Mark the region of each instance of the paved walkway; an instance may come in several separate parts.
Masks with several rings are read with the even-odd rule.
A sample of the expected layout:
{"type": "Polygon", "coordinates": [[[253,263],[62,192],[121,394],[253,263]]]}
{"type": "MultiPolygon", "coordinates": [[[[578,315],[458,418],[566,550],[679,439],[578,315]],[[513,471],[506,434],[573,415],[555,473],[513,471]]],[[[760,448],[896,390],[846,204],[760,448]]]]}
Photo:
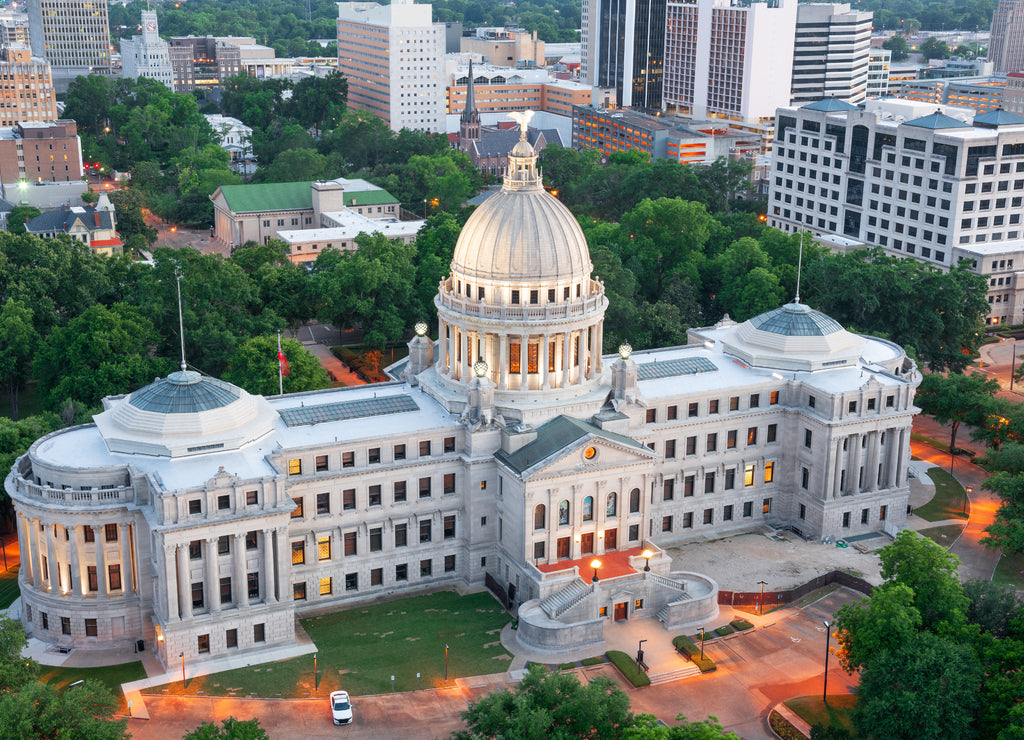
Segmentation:
{"type": "Polygon", "coordinates": [[[364,380],[333,354],[328,346],[314,342],[302,341],[303,347],[319,359],[321,366],[331,374],[334,378],[347,386],[367,384],[364,380]]]}

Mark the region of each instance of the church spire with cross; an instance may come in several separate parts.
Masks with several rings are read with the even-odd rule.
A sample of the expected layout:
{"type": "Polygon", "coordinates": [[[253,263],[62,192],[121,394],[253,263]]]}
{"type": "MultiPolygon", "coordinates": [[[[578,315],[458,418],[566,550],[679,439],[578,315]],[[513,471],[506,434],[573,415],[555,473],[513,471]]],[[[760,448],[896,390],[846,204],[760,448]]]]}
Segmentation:
{"type": "Polygon", "coordinates": [[[466,147],[468,141],[479,141],[481,137],[481,120],[475,104],[473,69],[472,59],[470,60],[466,93],[465,106],[460,119],[460,140],[462,147],[466,147]]]}

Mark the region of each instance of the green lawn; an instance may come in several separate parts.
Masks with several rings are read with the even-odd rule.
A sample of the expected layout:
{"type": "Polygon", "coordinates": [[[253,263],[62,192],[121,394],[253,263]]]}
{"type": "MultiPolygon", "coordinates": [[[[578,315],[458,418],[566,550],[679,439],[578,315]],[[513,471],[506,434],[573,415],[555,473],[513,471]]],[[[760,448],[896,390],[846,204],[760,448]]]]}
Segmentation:
{"type": "Polygon", "coordinates": [[[5,609],[11,605],[20,595],[20,590],[18,584],[18,571],[16,567],[7,572],[3,571],[2,566],[2,561],[0,561],[0,609],[5,609]]]}
{"type": "Polygon", "coordinates": [[[964,529],[964,525],[957,524],[953,524],[919,530],[918,534],[922,535],[947,548],[954,543],[964,529]]]}
{"type": "Polygon", "coordinates": [[[120,706],[119,711],[124,711],[124,699],[121,693],[121,684],[146,678],[146,673],[141,661],[118,665],[86,668],[71,668],[51,666],[41,666],[40,680],[47,683],[53,683],[57,688],[64,689],[71,683],[80,680],[92,679],[101,683],[108,688],[118,700],[120,706]]]}
{"type": "Polygon", "coordinates": [[[442,592],[302,619],[302,625],[319,649],[318,658],[319,688],[314,690],[313,655],[190,679],[184,688],[180,682],[149,690],[149,693],[290,697],[323,696],[341,687],[357,695],[391,692],[391,675],[395,675],[395,691],[406,691],[442,685],[446,643],[448,647],[448,682],[455,678],[505,672],[512,658],[500,644],[500,631],[510,618],[488,592],[461,596],[451,592],[442,592]]]}
{"type": "Polygon", "coordinates": [[[992,579],[993,583],[1002,586],[1012,588],[1019,591],[1024,591],[1024,556],[1017,555],[1008,557],[1004,555],[998,563],[992,579]]]}
{"type": "Polygon", "coordinates": [[[852,710],[856,703],[856,697],[848,694],[829,695],[827,704],[824,703],[821,695],[806,696],[800,697],[784,702],[786,706],[811,725],[820,725],[828,727],[838,725],[853,733],[851,717],[852,710]]]}
{"type": "Polygon", "coordinates": [[[931,501],[915,510],[916,514],[927,521],[938,521],[956,518],[967,519],[968,515],[964,513],[966,496],[963,487],[947,472],[939,468],[930,468],[927,472],[928,476],[935,484],[935,493],[931,501]]]}

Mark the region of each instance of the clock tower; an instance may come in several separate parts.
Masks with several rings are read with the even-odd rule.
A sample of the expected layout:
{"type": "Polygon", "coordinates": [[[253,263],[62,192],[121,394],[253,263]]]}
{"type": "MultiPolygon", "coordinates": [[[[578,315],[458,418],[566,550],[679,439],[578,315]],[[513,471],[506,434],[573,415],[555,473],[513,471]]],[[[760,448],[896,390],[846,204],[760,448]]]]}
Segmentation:
{"type": "Polygon", "coordinates": [[[159,40],[157,17],[157,12],[148,10],[141,13],[141,24],[142,38],[148,46],[159,40]]]}

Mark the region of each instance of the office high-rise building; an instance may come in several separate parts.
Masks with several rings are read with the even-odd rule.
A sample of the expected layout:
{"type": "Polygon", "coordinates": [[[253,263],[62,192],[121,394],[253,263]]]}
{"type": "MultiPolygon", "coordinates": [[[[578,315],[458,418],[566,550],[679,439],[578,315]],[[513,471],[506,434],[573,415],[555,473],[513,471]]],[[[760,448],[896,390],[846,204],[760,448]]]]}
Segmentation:
{"type": "Polygon", "coordinates": [[[64,91],[71,80],[80,75],[110,74],[110,41],[107,0],[27,0],[32,55],[45,58],[51,64],[55,86],[58,92],[64,91]]]}
{"type": "Polygon", "coordinates": [[[0,126],[9,127],[26,122],[51,122],[58,118],[55,95],[50,65],[43,59],[31,56],[29,48],[18,45],[12,45],[0,51],[0,71],[3,81],[0,85],[0,126]]]}
{"type": "Polygon", "coordinates": [[[121,40],[122,66],[122,76],[134,79],[141,77],[148,77],[159,81],[173,90],[174,76],[169,53],[169,45],[159,35],[156,11],[142,11],[141,16],[143,35],[121,40]]]}
{"type": "Polygon", "coordinates": [[[1000,0],[994,14],[991,26],[991,38],[988,53],[989,58],[994,64],[994,72],[999,73],[1019,72],[1024,69],[1024,0],[1000,0]]]}
{"type": "Polygon", "coordinates": [[[587,85],[616,89],[616,102],[618,106],[654,110],[662,108],[662,91],[666,22],[666,0],[586,0],[583,4],[583,39],[581,55],[582,76],[587,85]]]}
{"type": "Polygon", "coordinates": [[[772,5],[763,2],[743,3],[738,0],[668,0],[665,46],[664,102],[685,117],[699,119],[714,118],[749,124],[766,124],[773,120],[777,108],[790,99],[792,68],[788,61],[793,57],[797,4],[795,0],[779,0],[772,5]]]}
{"type": "Polygon", "coordinates": [[[850,4],[803,3],[798,6],[797,13],[792,74],[792,102],[811,102],[826,97],[835,97],[856,104],[865,100],[868,79],[872,12],[850,11],[850,4]]]}
{"type": "Polygon", "coordinates": [[[892,52],[888,50],[871,48],[869,52],[868,75],[866,90],[867,97],[885,97],[889,91],[889,73],[892,52]]]}
{"type": "Polygon", "coordinates": [[[338,35],[339,72],[349,81],[348,103],[353,107],[367,110],[388,123],[392,131],[406,128],[437,132],[445,132],[445,83],[444,79],[445,25],[432,23],[432,5],[415,4],[410,0],[396,0],[389,5],[367,2],[339,2],[338,35]]]}

